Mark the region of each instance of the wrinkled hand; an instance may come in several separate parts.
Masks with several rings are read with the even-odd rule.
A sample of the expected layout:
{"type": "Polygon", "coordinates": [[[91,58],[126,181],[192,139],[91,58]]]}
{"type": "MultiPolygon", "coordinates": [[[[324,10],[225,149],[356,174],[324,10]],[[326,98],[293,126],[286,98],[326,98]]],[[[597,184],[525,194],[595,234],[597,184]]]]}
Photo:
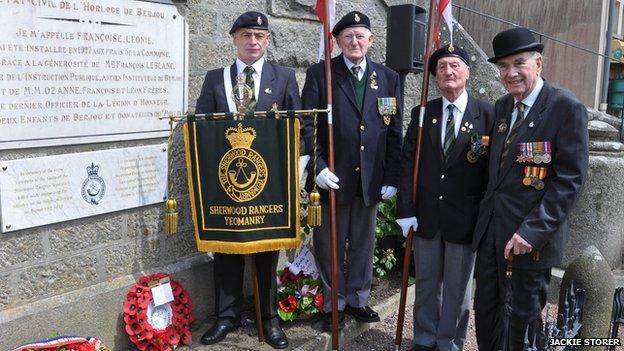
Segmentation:
{"type": "Polygon", "coordinates": [[[384,185],[381,189],[381,195],[383,200],[388,199],[397,194],[397,188],[393,186],[388,186],[384,185]]]}
{"type": "Polygon", "coordinates": [[[304,175],[306,167],[310,158],[310,156],[308,155],[304,155],[299,157],[299,165],[298,163],[299,169],[299,179],[301,185],[303,183],[305,179],[304,175]]]}
{"type": "Polygon", "coordinates": [[[339,184],[338,186],[339,179],[336,175],[331,172],[328,168],[324,168],[316,177],[315,181],[318,186],[323,189],[328,190],[329,188],[334,189],[339,189],[339,184]]]}
{"type": "Polygon", "coordinates": [[[411,227],[414,232],[417,230],[418,225],[417,218],[415,217],[411,217],[407,218],[404,218],[396,219],[397,224],[401,227],[402,231],[404,237],[408,237],[407,236],[411,227]]]}
{"type": "Polygon", "coordinates": [[[520,234],[515,233],[513,235],[506,245],[504,251],[504,258],[507,259],[509,258],[511,251],[515,255],[522,255],[531,252],[533,248],[531,244],[530,244],[519,235],[520,234]]]}

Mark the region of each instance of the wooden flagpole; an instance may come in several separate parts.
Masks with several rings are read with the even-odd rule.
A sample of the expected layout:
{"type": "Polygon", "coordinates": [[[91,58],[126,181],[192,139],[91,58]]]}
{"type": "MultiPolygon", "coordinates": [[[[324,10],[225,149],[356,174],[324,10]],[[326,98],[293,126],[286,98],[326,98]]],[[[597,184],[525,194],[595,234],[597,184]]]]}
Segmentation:
{"type": "MultiPolygon", "coordinates": [[[[330,239],[331,261],[331,291],[332,323],[332,350],[338,350],[339,346],[339,331],[338,300],[338,290],[339,284],[338,280],[337,241],[336,206],[336,198],[335,191],[329,188],[330,222],[330,239]]],[[[330,35],[330,24],[329,1],[324,1],[324,9],[325,19],[323,23],[324,43],[324,59],[325,79],[327,107],[328,139],[328,167],[331,172],[335,171],[334,160],[333,121],[332,118],[332,96],[331,59],[330,43],[332,39],[330,35]]]]}
{"type": "MultiPolygon", "coordinates": [[[[423,126],[428,96],[429,74],[429,58],[431,55],[433,40],[433,29],[434,15],[437,11],[436,0],[430,0],[428,20],[428,24],[423,75],[422,82],[421,96],[419,110],[419,120],[415,154],[414,155],[413,177],[412,190],[412,203],[416,204],[420,156],[423,133],[423,126]]],[[[410,228],[405,244],[405,250],[403,264],[402,278],[397,326],[395,340],[395,351],[400,350],[404,321],[408,280],[412,253],[413,230],[410,228]]]]}

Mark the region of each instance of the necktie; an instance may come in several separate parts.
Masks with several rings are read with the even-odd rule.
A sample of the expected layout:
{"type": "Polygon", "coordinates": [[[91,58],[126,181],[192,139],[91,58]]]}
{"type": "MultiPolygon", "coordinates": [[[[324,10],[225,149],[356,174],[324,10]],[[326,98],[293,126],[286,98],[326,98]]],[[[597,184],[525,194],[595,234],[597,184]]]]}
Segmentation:
{"type": "Polygon", "coordinates": [[[508,154],[511,149],[517,135],[524,119],[524,111],[526,107],[521,101],[516,104],[517,114],[516,119],[510,131],[506,141],[503,147],[503,152],[502,150],[501,157],[500,168],[502,169],[505,162],[508,154]]]}
{"type": "Polygon", "coordinates": [[[455,105],[451,104],[447,106],[448,112],[449,110],[446,127],[444,145],[444,154],[445,158],[447,158],[453,145],[455,141],[455,121],[453,113],[454,107],[455,105]]]}
{"type": "Polygon", "coordinates": [[[353,77],[357,80],[359,81],[359,72],[361,68],[360,66],[354,65],[351,69],[353,77]]]}
{"type": "Polygon", "coordinates": [[[252,92],[250,101],[246,107],[247,111],[254,111],[256,104],[255,93],[255,89],[253,75],[255,73],[255,69],[251,66],[247,66],[243,71],[246,77],[246,85],[249,86],[252,92]]]}

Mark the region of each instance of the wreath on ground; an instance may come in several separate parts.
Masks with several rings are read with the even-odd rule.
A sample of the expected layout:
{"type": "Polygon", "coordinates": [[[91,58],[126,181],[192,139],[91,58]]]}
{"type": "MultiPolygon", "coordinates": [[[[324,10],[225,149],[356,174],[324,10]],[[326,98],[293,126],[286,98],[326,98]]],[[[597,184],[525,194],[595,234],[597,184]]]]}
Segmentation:
{"type": "Polygon", "coordinates": [[[158,273],[152,275],[141,277],[130,289],[123,307],[123,316],[125,324],[125,329],[131,341],[136,345],[139,350],[172,351],[180,344],[189,345],[191,341],[190,325],[194,319],[192,315],[192,303],[188,292],[177,282],[164,273],[158,273]],[[155,306],[153,290],[170,283],[170,291],[173,296],[173,301],[155,306]]]}

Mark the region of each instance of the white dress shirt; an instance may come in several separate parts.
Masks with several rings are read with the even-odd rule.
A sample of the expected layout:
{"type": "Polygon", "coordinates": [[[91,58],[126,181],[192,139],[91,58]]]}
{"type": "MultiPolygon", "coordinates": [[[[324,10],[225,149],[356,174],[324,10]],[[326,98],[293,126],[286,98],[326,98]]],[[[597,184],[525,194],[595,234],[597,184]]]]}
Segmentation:
{"type": "MultiPolygon", "coordinates": [[[[542,77],[538,77],[538,79],[534,88],[529,95],[522,100],[522,102],[525,106],[524,111],[524,119],[528,116],[531,108],[535,102],[544,85],[542,77]]],[[[514,97],[514,108],[513,108],[507,136],[508,136],[516,120],[517,114],[517,108],[515,107],[518,101],[517,102],[514,97]]]]}
{"type": "MultiPolygon", "coordinates": [[[[261,74],[262,70],[265,60],[264,56],[251,65],[255,71],[252,76],[254,81],[254,90],[255,100],[258,101],[259,93],[261,82],[261,74]]],[[[244,70],[248,65],[246,64],[238,58],[236,59],[237,75],[244,74],[244,70]]]]}
{"type": "Polygon", "coordinates": [[[445,139],[446,129],[448,117],[449,116],[448,105],[453,104],[454,106],[453,112],[454,120],[454,134],[456,138],[460,129],[464,113],[466,109],[467,105],[468,95],[465,89],[460,95],[454,102],[450,102],[449,100],[442,96],[442,110],[441,133],[441,144],[444,145],[445,139]]]}
{"type": "MultiPolygon", "coordinates": [[[[358,81],[362,80],[362,79],[367,67],[366,58],[365,58],[356,66],[360,66],[360,70],[358,72],[358,81]]],[[[344,61],[350,73],[352,73],[352,67],[357,65],[347,59],[343,54],[344,61]]]]}

